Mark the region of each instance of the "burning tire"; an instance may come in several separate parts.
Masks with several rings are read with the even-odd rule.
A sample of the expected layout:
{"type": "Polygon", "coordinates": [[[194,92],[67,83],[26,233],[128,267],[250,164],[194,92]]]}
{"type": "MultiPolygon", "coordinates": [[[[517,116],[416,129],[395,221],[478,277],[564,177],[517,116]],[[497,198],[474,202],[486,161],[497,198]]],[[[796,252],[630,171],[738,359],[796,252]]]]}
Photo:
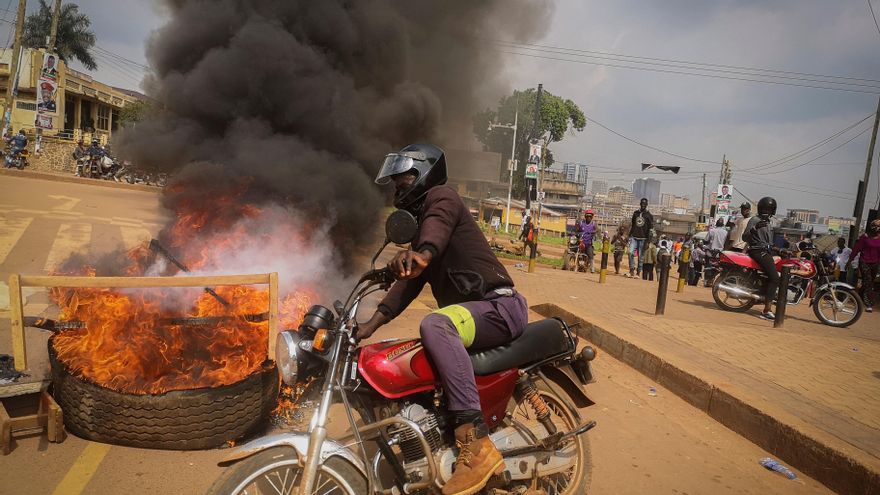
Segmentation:
{"type": "Polygon", "coordinates": [[[257,431],[263,426],[276,403],[279,386],[278,374],[274,363],[236,383],[220,387],[173,391],[155,395],[139,395],[122,393],[96,385],[70,373],[66,366],[58,360],[50,338],[49,352],[53,381],[53,395],[63,410],[65,426],[69,432],[86,439],[113,444],[145,448],[177,450],[190,450],[214,448],[257,431]]]}

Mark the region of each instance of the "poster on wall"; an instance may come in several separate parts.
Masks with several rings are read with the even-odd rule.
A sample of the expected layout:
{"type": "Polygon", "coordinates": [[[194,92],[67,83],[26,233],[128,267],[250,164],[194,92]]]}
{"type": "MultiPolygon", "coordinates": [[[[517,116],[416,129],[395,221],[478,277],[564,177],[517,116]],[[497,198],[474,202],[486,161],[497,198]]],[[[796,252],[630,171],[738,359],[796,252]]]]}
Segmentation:
{"type": "Polygon", "coordinates": [[[35,122],[34,124],[36,128],[41,129],[53,129],[53,120],[51,116],[38,113],[36,116],[35,122]]]}
{"type": "Polygon", "coordinates": [[[732,191],[732,186],[728,184],[720,184],[718,187],[716,197],[715,220],[721,219],[726,223],[731,213],[730,206],[732,198],[731,189],[732,191]]]}
{"type": "Polygon", "coordinates": [[[536,167],[540,168],[542,147],[540,143],[534,142],[530,144],[530,150],[529,155],[528,164],[532,164],[536,165],[536,167]]]}
{"type": "Polygon", "coordinates": [[[44,53],[43,61],[40,73],[40,79],[51,81],[57,83],[58,79],[57,60],[57,55],[50,53],[44,53]]]}
{"type": "Polygon", "coordinates": [[[57,83],[51,82],[52,81],[41,80],[39,84],[39,94],[37,107],[38,113],[45,114],[53,114],[57,113],[57,106],[56,102],[57,92],[57,83]]]}

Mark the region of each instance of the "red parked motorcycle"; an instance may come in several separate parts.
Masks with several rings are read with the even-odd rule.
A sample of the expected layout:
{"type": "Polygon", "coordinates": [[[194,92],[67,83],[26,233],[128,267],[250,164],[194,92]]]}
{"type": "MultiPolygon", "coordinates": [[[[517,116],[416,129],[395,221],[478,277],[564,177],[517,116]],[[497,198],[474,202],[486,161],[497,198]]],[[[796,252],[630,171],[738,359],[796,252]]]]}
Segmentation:
{"type": "MultiPolygon", "coordinates": [[[[360,347],[355,339],[357,309],[365,296],[379,290],[387,290],[395,280],[388,269],[371,270],[363,275],[345,303],[336,301],[333,311],[322,306],[312,306],[298,329],[281,332],[277,338],[276,359],[283,382],[294,387],[311,380],[320,385],[319,401],[307,432],[287,432],[261,438],[236,448],[221,464],[234,463],[211,488],[210,494],[289,493],[387,494],[436,493],[450,477],[457,452],[447,424],[446,398],[419,339],[393,339],[360,347]],[[346,445],[327,438],[327,417],[332,403],[342,403],[355,441],[346,445]],[[376,445],[368,451],[368,440],[376,445]]],[[[485,422],[489,426],[491,438],[506,460],[501,474],[491,478],[487,487],[502,493],[521,493],[533,488],[556,494],[583,494],[587,489],[591,474],[589,444],[584,433],[595,426],[595,421],[582,422],[577,409],[593,404],[582,389],[592,378],[590,362],[596,355],[590,346],[576,354],[577,338],[562,320],[546,319],[529,325],[521,336],[508,345],[471,354],[485,422]]],[[[386,222],[386,242],[373,261],[388,243],[409,244],[418,226],[411,214],[398,210],[386,222]]]]}
{"type": "MultiPolygon", "coordinates": [[[[774,257],[776,268],[780,272],[783,266],[791,265],[791,274],[787,290],[787,305],[795,305],[801,302],[808,294],[812,294],[810,302],[816,317],[824,324],[835,327],[846,327],[858,321],[864,309],[864,305],[855,288],[845,283],[835,281],[832,276],[833,272],[826,257],[814,247],[811,240],[804,240],[797,245],[802,257],[784,258],[774,257]]],[[[715,280],[712,293],[716,304],[724,310],[738,312],[745,312],[758,302],[763,302],[767,279],[760,267],[748,254],[729,251],[723,251],[720,256],[721,273],[715,280]]]]}

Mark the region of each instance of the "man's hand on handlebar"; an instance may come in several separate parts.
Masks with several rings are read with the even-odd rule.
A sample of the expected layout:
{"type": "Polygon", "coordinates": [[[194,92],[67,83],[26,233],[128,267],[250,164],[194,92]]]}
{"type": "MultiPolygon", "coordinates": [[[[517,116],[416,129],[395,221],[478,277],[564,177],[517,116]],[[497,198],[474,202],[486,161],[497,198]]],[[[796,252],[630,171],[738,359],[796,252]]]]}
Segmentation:
{"type": "Polygon", "coordinates": [[[423,251],[420,253],[410,250],[406,250],[400,252],[389,262],[387,266],[394,274],[397,279],[411,279],[416,278],[421,275],[430,262],[432,258],[430,251],[423,251]]]}
{"type": "Polygon", "coordinates": [[[377,310],[367,322],[357,324],[355,335],[356,340],[360,341],[368,338],[381,326],[390,321],[389,318],[377,310]]]}

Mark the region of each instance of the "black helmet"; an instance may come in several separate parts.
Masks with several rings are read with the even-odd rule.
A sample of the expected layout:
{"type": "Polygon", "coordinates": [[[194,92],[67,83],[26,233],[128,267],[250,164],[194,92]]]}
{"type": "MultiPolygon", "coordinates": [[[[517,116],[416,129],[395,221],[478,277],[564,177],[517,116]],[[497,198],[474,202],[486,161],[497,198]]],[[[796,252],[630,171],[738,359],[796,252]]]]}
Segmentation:
{"type": "Polygon", "coordinates": [[[775,199],[771,197],[763,197],[758,201],[757,208],[759,216],[772,216],[776,214],[777,207],[777,203],[775,199]]]}
{"type": "Polygon", "coordinates": [[[376,184],[384,185],[391,182],[392,176],[408,172],[416,173],[417,178],[409,189],[395,193],[394,204],[396,208],[408,210],[412,213],[417,213],[428,190],[435,186],[445,184],[447,180],[447,175],[445,155],[441,148],[429,144],[412,144],[395,153],[391,153],[386,156],[382,166],[375,179],[376,184]]]}
{"type": "Polygon", "coordinates": [[[741,210],[746,209],[750,210],[751,208],[751,204],[748,202],[743,202],[740,206],[740,208],[741,210]]]}
{"type": "Polygon", "coordinates": [[[98,145],[100,141],[99,140],[98,138],[93,138],[91,142],[93,146],[94,145],[98,145]]]}

